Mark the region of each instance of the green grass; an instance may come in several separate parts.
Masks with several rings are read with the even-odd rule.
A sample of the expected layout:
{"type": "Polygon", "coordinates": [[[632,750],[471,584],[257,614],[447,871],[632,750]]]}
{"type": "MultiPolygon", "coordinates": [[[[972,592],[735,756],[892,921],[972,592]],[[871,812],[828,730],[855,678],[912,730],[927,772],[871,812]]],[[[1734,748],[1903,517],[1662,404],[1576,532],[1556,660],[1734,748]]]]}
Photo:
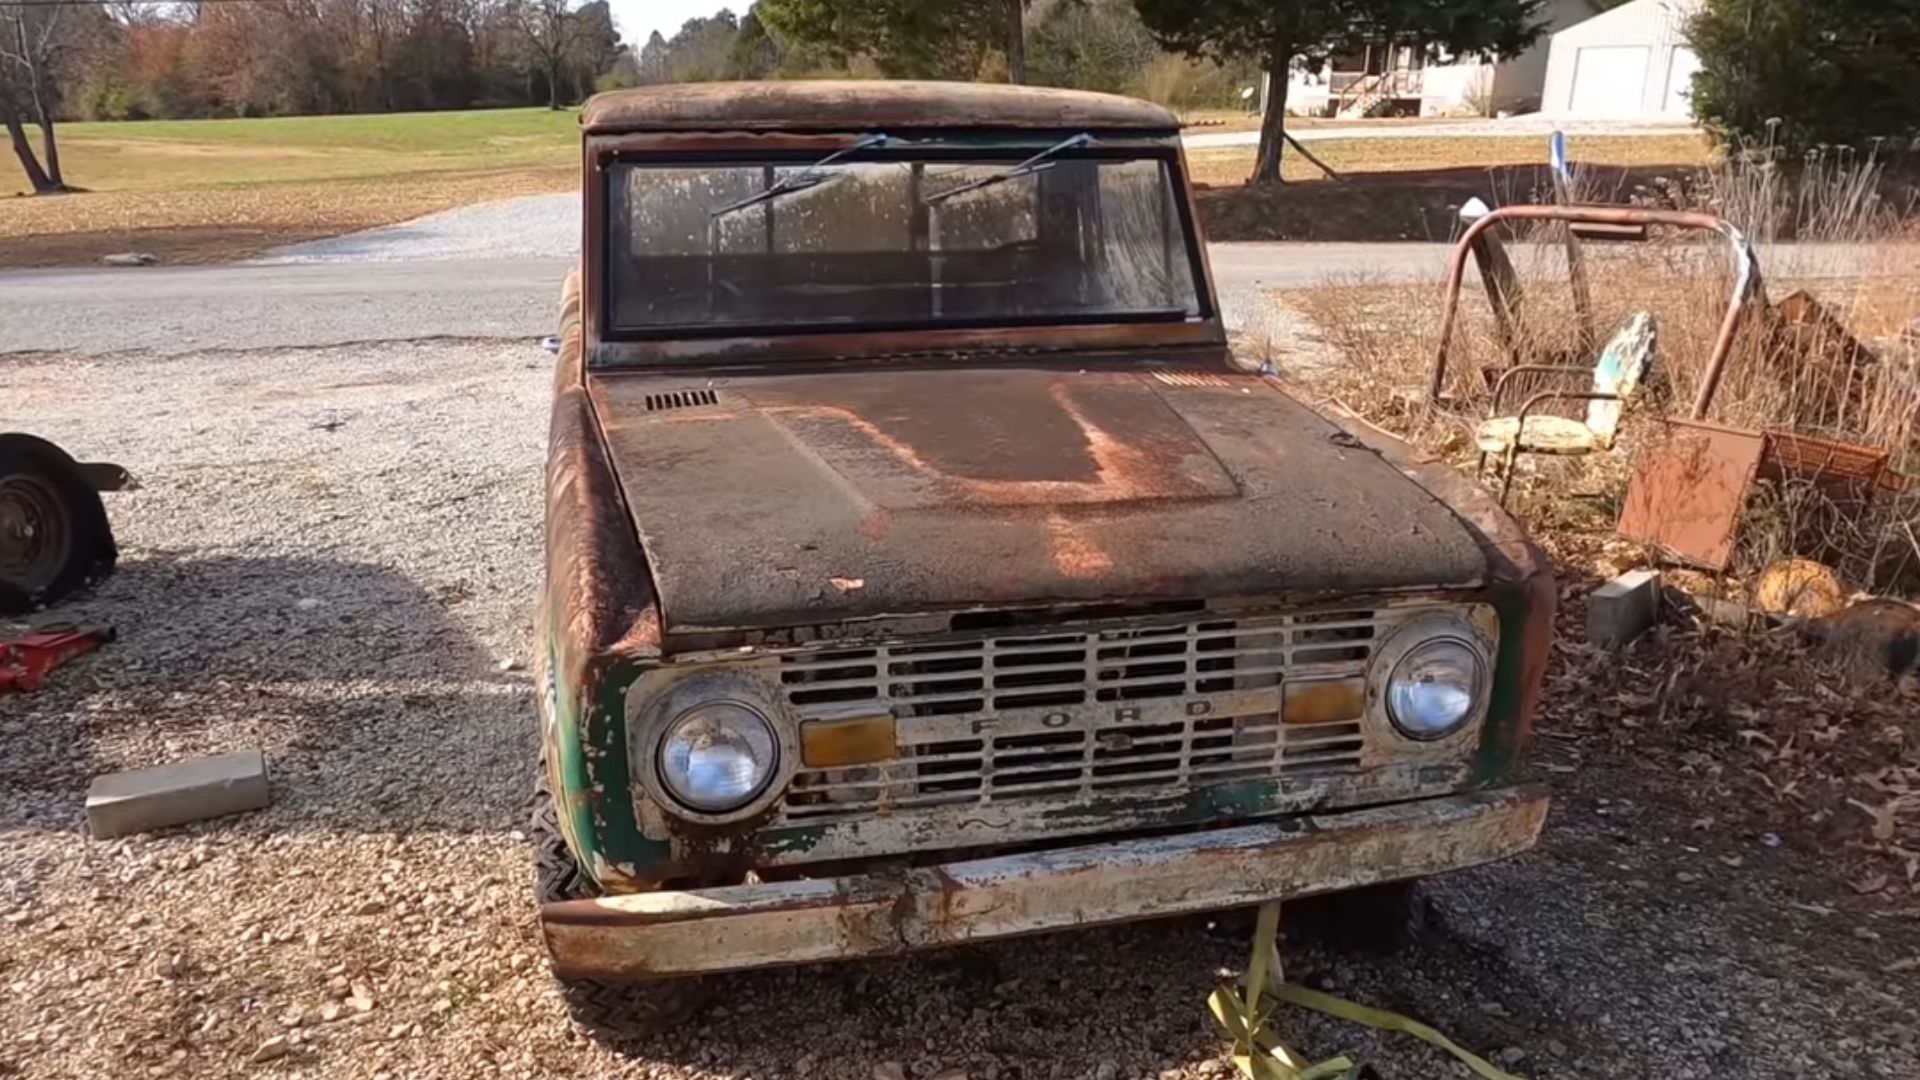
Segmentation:
{"type": "Polygon", "coordinates": [[[372,115],[75,123],[58,128],[68,182],[92,191],[180,189],[225,184],[377,177],[418,173],[560,165],[572,161],[579,151],[576,121],[572,110],[512,109],[372,115]]]}
{"type": "Polygon", "coordinates": [[[578,137],[574,110],[512,109],[330,116],[74,123],[61,128],[70,138],[82,140],[153,141],[235,145],[404,150],[417,152],[467,154],[477,145],[521,145],[532,143],[552,148],[572,147],[578,137]]]}
{"type": "Polygon", "coordinates": [[[455,206],[531,193],[567,190],[578,183],[579,138],[573,110],[513,109],[404,114],[66,124],[58,128],[66,181],[80,193],[43,198],[7,198],[26,186],[10,161],[0,160],[0,267],[82,264],[116,251],[149,251],[170,262],[205,262],[244,257],[278,244],[377,226],[455,206]]]}

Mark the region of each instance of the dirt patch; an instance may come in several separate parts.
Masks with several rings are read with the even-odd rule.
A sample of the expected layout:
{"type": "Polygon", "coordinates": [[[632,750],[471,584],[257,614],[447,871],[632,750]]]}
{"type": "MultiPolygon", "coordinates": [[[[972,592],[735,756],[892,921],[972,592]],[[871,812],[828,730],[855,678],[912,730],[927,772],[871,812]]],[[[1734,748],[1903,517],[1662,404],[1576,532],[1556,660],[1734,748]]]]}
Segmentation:
{"type": "Polygon", "coordinates": [[[167,263],[190,264],[229,261],[253,256],[269,248],[386,225],[454,207],[517,196],[568,190],[578,183],[577,167],[556,166],[520,169],[412,174],[380,179],[325,179],[192,188],[175,191],[117,191],[0,199],[0,268],[90,264],[109,254],[136,251],[154,254],[167,263]]]}

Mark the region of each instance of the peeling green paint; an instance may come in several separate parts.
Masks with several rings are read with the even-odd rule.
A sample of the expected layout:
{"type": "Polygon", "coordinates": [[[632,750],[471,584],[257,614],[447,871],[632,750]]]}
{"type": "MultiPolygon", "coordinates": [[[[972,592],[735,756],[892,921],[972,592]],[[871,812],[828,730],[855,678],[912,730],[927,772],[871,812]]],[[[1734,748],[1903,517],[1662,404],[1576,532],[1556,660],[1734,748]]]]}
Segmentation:
{"type": "Polygon", "coordinates": [[[549,768],[549,779],[569,844],[580,866],[603,887],[619,885],[602,879],[605,868],[616,867],[640,876],[670,858],[670,845],[643,837],[635,815],[626,744],[625,702],[628,689],[641,677],[641,669],[622,665],[590,670],[585,681],[568,679],[566,666],[561,662],[560,635],[551,623],[544,628],[548,670],[553,684],[542,709],[549,714],[542,731],[549,768]]]}
{"type": "Polygon", "coordinates": [[[595,752],[589,763],[589,780],[598,795],[595,801],[595,822],[599,849],[610,862],[630,864],[641,876],[672,859],[669,843],[644,837],[637,819],[626,728],[626,701],[630,689],[644,674],[638,668],[622,665],[603,672],[593,693],[593,704],[584,727],[585,741],[595,752]]]}
{"type": "Polygon", "coordinates": [[[547,680],[549,686],[543,688],[543,710],[545,722],[542,726],[543,751],[548,765],[548,783],[562,831],[582,868],[594,865],[598,849],[583,793],[587,790],[586,766],[579,737],[579,690],[565,678],[554,635],[545,635],[547,680]]]}
{"type": "Polygon", "coordinates": [[[1523,739],[1524,705],[1529,688],[1525,681],[1526,645],[1530,631],[1538,620],[1552,618],[1552,612],[1533,610],[1526,587],[1491,588],[1486,599],[1496,610],[1502,630],[1500,637],[1490,704],[1478,752],[1474,759],[1471,787],[1493,787],[1508,782],[1517,768],[1523,739]]]}

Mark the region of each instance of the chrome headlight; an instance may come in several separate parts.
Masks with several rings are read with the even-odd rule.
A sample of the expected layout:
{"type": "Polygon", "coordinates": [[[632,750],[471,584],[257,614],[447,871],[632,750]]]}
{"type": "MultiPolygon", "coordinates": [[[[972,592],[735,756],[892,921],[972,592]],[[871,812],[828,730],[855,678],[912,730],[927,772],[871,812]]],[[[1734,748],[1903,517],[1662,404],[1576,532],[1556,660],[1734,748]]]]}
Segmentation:
{"type": "Polygon", "coordinates": [[[1441,636],[1426,640],[1410,648],[1395,664],[1386,682],[1385,697],[1389,719],[1401,734],[1415,741],[1440,740],[1460,730],[1479,711],[1487,683],[1487,664],[1480,649],[1463,637],[1441,636]]]}
{"type": "Polygon", "coordinates": [[[780,740],[770,720],[758,710],[736,701],[718,701],[689,707],[668,723],[659,740],[657,762],[660,782],[674,800],[697,812],[722,815],[748,805],[764,792],[780,766],[780,740]]]}

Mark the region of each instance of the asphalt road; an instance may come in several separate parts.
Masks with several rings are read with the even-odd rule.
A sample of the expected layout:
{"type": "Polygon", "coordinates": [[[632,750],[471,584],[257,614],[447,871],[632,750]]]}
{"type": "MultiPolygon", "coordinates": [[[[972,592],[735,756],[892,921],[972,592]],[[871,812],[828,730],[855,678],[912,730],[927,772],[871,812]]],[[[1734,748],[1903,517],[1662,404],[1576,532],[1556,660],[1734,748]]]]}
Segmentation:
{"type": "MultiPolygon", "coordinates": [[[[435,338],[533,338],[554,332],[559,287],[571,259],[548,256],[411,262],[334,262],[202,267],[99,268],[0,273],[0,351],[100,354],[135,350],[176,353],[213,349],[257,349],[435,338]]],[[[1444,264],[1445,246],[1421,244],[1223,244],[1210,246],[1210,256],[1230,325],[1241,326],[1264,307],[1263,289],[1310,285],[1332,276],[1358,274],[1385,279],[1416,280],[1437,275],[1444,264]]]]}
{"type": "MultiPolygon", "coordinates": [[[[26,352],[97,354],[138,351],[172,354],[214,349],[292,348],[435,338],[534,339],[554,332],[559,285],[573,259],[543,232],[517,226],[504,231],[506,255],[474,259],[464,246],[447,247],[433,218],[323,243],[319,261],[208,267],[99,268],[0,272],[0,354],[26,352]]],[[[1448,246],[1420,243],[1233,243],[1209,245],[1209,257],[1229,329],[1289,337],[1296,320],[1267,301],[1272,289],[1309,286],[1331,280],[1438,281],[1445,269],[1448,246]]],[[[1772,279],[1848,273],[1867,257],[1866,252],[1827,245],[1799,245],[1766,251],[1763,261],[1772,279]]],[[[313,244],[288,252],[306,258],[313,244]]]]}
{"type": "Polygon", "coordinates": [[[214,349],[252,349],[436,338],[525,338],[554,332],[559,286],[570,260],[552,258],[437,262],[55,270],[0,273],[0,353],[45,351],[96,354],[135,350],[174,353],[214,349]]]}

